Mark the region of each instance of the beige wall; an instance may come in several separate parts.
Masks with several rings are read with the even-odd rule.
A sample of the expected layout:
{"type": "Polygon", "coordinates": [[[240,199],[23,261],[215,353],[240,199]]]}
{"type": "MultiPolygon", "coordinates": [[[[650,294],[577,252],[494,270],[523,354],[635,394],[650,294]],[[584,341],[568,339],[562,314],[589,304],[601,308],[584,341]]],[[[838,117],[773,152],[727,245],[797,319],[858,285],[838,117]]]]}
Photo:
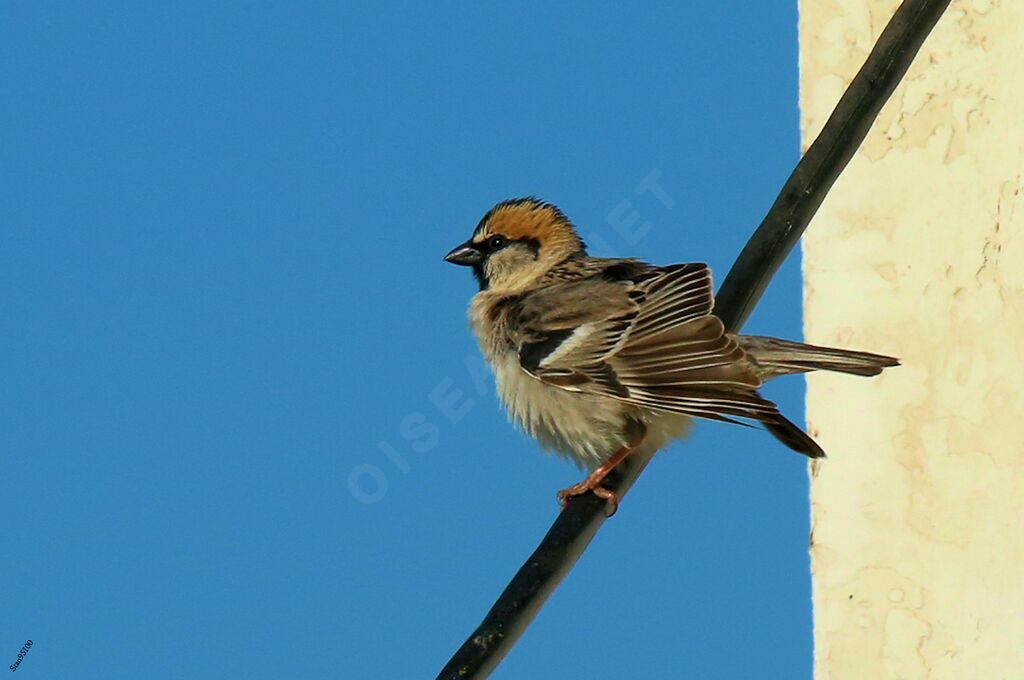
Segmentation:
{"type": "MultiPolygon", "coordinates": [[[[873,380],[819,374],[809,378],[808,415],[811,431],[831,457],[812,468],[812,547],[817,678],[1024,678],[1024,190],[1024,3],[1019,0],[955,1],[943,17],[857,155],[834,188],[804,239],[806,334],[810,342],[879,351],[901,357],[905,365],[873,380]]],[[[898,3],[894,0],[800,0],[801,102],[804,145],[813,139],[898,3]]]]}

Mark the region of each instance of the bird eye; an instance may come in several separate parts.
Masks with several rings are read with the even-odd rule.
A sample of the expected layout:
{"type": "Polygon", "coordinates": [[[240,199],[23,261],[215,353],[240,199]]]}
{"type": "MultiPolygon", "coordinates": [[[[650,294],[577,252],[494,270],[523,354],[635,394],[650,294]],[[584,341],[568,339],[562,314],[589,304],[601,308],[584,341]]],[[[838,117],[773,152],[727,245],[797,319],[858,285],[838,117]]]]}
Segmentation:
{"type": "Polygon", "coordinates": [[[507,241],[504,237],[499,235],[495,235],[490,237],[487,242],[488,246],[491,251],[499,250],[507,245],[507,241]]]}

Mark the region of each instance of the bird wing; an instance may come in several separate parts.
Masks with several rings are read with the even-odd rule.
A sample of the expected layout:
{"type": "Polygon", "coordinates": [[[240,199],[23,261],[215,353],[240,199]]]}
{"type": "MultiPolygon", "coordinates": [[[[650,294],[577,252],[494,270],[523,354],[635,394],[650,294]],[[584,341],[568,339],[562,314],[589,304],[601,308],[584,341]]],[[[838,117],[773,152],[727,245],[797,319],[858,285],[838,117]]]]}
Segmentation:
{"type": "Polygon", "coordinates": [[[540,289],[522,302],[518,326],[524,334],[518,348],[521,368],[543,382],[571,391],[602,395],[645,408],[731,422],[733,416],[774,423],[780,415],[775,405],[755,392],[761,383],[733,336],[726,334],[722,322],[711,314],[714,301],[710,271],[705,264],[693,263],[657,268],[618,263],[593,276],[540,289]]]}

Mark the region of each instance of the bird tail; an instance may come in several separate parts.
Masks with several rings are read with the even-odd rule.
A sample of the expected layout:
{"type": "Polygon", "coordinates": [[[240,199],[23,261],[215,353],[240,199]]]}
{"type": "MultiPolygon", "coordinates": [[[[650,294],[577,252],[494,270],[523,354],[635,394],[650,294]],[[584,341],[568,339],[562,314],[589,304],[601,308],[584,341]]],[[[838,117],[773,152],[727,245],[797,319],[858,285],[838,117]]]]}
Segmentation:
{"type": "Polygon", "coordinates": [[[879,374],[885,368],[899,365],[899,360],[892,357],[865,352],[817,346],[774,338],[759,336],[737,336],[737,340],[741,348],[748,354],[761,378],[768,379],[786,374],[801,373],[816,370],[823,370],[865,376],[873,376],[879,374]]]}

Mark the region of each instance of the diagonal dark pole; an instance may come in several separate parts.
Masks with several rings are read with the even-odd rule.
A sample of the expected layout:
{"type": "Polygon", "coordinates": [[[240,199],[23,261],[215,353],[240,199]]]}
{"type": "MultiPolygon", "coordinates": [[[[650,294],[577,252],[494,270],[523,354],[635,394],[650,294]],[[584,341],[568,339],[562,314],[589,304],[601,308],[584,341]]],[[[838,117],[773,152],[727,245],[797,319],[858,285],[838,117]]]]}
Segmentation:
{"type": "MultiPolygon", "coordinates": [[[[822,201],[865,137],[877,115],[909,67],[922,44],[948,5],[950,0],[905,0],[895,13],[814,143],[797,165],[763,221],[740,254],[717,294],[715,312],[730,331],[738,331],[754,308],[771,279],[806,228],[822,201]]],[[[605,502],[590,494],[574,498],[558,517],[538,547],[513,578],[485,618],[438,675],[438,680],[479,679],[489,675],[513,646],[555,588],[568,573],[605,520],[605,502]]],[[[624,495],[650,459],[628,459],[605,485],[624,495]]]]}

